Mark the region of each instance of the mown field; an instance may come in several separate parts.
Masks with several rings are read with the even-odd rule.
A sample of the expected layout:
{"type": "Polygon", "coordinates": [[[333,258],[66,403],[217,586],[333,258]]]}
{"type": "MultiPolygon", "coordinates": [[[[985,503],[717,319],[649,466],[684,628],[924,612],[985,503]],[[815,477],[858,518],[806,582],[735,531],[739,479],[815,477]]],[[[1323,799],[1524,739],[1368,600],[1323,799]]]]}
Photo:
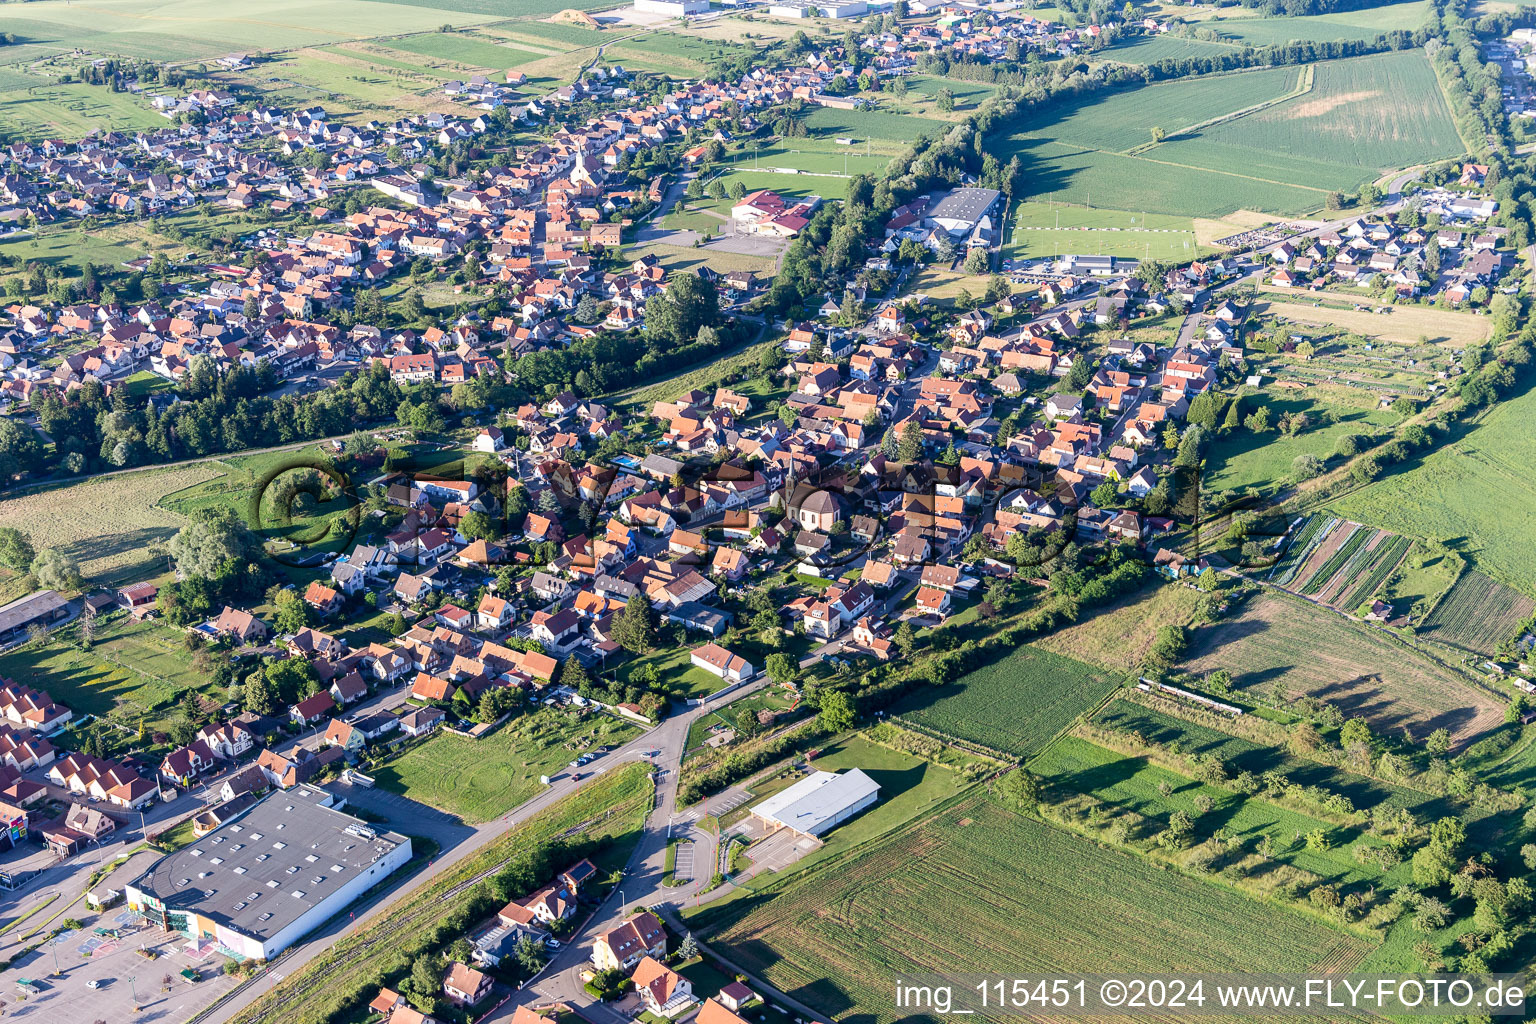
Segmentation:
{"type": "Polygon", "coordinates": [[[999,661],[974,671],[948,686],[918,692],[896,706],[894,713],[932,730],[1011,755],[1030,754],[1115,687],[1118,675],[1037,647],[1025,645],[999,661]]]}
{"type": "Polygon", "coordinates": [[[161,728],[176,715],[175,701],[183,690],[204,688],[208,674],[195,670],[178,629],[154,622],[134,623],[121,614],[102,628],[90,651],[78,646],[78,628],[71,624],[42,642],[30,642],[0,654],[0,677],[27,682],[47,691],[58,702],[79,713],[113,717],[122,726],[135,733],[141,721],[150,729],[161,728]]]}
{"type": "Polygon", "coordinates": [[[1058,105],[1012,125],[1008,136],[993,140],[993,151],[1022,155],[1034,198],[1050,195],[1100,207],[1198,217],[1222,216],[1243,209],[1295,214],[1318,209],[1328,190],[1350,190],[1388,169],[1460,153],[1461,146],[1425,57],[1406,51],[1309,66],[1267,69],[1163,83],[1058,105]],[[1167,134],[1164,143],[1152,145],[1153,127],[1167,134]]]}
{"type": "Polygon", "coordinates": [[[1188,625],[1198,596],[1197,592],[1183,586],[1159,585],[1125,597],[1105,607],[1088,612],[1078,622],[1033,641],[1036,647],[1122,673],[1130,673],[1142,663],[1160,628],[1167,625],[1188,625]]]}
{"type": "Polygon", "coordinates": [[[390,49],[407,53],[453,61],[463,65],[494,71],[504,71],[550,55],[549,52],[511,43],[497,43],[485,38],[457,32],[432,32],[389,39],[380,41],[390,49]]]}
{"type": "Polygon", "coordinates": [[[1367,40],[1394,30],[1412,31],[1425,21],[1429,8],[1426,0],[1413,0],[1409,2],[1315,16],[1267,18],[1238,18],[1210,21],[1205,24],[1237,42],[1257,46],[1280,44],[1295,40],[1367,40]]]}
{"type": "Polygon", "coordinates": [[[1363,716],[1376,731],[1399,733],[1405,728],[1421,740],[1436,728],[1447,728],[1458,745],[1502,721],[1504,704],[1438,663],[1374,629],[1348,620],[1329,609],[1269,592],[1247,601],[1235,616],[1195,631],[1183,668],[1202,674],[1221,668],[1231,672],[1235,688],[1270,692],[1278,684],[1292,697],[1306,694],[1334,703],[1348,717],[1363,716]]]}
{"type": "Polygon", "coordinates": [[[1319,417],[1331,407],[1326,403],[1299,397],[1293,392],[1265,390],[1244,399],[1244,410],[1267,406],[1275,418],[1286,413],[1303,412],[1310,416],[1313,426],[1295,436],[1276,433],[1255,434],[1246,430],[1235,430],[1220,435],[1212,443],[1202,471],[1202,486],[1216,490],[1235,491],[1255,487],[1268,491],[1278,489],[1291,472],[1293,459],[1302,454],[1311,454],[1325,459],[1333,453],[1341,435],[1368,431],[1373,426],[1390,424],[1396,416],[1331,406],[1339,419],[1330,425],[1319,417]]]}
{"type": "Polygon", "coordinates": [[[31,140],[50,138],[78,138],[99,130],[113,129],[127,131],[165,126],[169,122],[153,112],[142,98],[126,93],[115,93],[105,88],[79,84],[47,84],[45,79],[37,79],[37,86],[0,91],[0,120],[15,137],[31,140]]]}
{"type": "Polygon", "coordinates": [[[640,733],[639,727],[605,715],[590,715],[583,718],[549,709],[541,709],[513,719],[480,741],[442,732],[415,746],[374,772],[378,785],[460,817],[470,824],[487,821],[526,801],[542,788],[539,777],[568,771],[569,762],[595,746],[622,744],[640,733]]]}
{"type": "Polygon", "coordinates": [[[432,30],[445,23],[460,25],[477,24],[507,15],[502,4],[483,12],[459,10],[448,4],[413,5],[352,0],[266,0],[257,8],[203,0],[40,0],[24,4],[7,4],[0,12],[0,31],[16,33],[23,45],[4,48],[0,62],[17,63],[80,48],[99,54],[118,54],[170,61],[192,60],[237,51],[273,50],[394,33],[432,30]]]}
{"type": "Polygon", "coordinates": [[[1324,965],[1345,969],[1365,955],[1367,943],[1228,890],[1160,869],[1136,857],[1105,849],[1070,833],[1012,813],[978,796],[781,887],[729,905],[730,921],[711,937],[732,959],[835,1018],[856,1010],[861,1020],[885,1022],[914,1018],[894,1006],[891,978],[915,972],[1167,972],[1232,969],[1300,971],[1324,965]]]}
{"type": "Polygon", "coordinates": [[[0,500],[0,526],[17,527],[28,534],[36,548],[57,547],[76,559],[86,579],[101,584],[120,583],[165,565],[149,549],[170,539],[186,519],[158,505],[161,497],[221,475],[221,470],[210,463],[138,472],[118,476],[94,478],[78,483],[0,500]]]}
{"type": "Polygon", "coordinates": [[[844,110],[816,106],[801,122],[809,129],[813,137],[851,137],[861,142],[866,139],[908,142],[921,133],[936,136],[948,127],[945,121],[878,109],[844,110]]]}
{"type": "Polygon", "coordinates": [[[1233,46],[1229,44],[1168,35],[1134,36],[1103,51],[1103,55],[1109,59],[1131,64],[1149,64],[1164,60],[1206,57],[1234,52],[1233,46]]]}
{"type": "Polygon", "coordinates": [[[1457,811],[1451,801],[1402,786],[1398,786],[1291,755],[1282,750],[1260,744],[1143,705],[1125,696],[1111,701],[1092,721],[1122,732],[1135,732],[1150,741],[1166,745],[1176,741],[1183,752],[1219,756],[1232,776],[1244,770],[1259,775],[1272,770],[1283,772],[1289,781],[1305,786],[1316,786],[1348,797],[1357,808],[1406,808],[1423,820],[1432,820],[1457,811]]]}
{"type": "Polygon", "coordinates": [[[1495,406],[1471,431],[1455,443],[1442,446],[1405,470],[1396,472],[1333,503],[1335,508],[1349,517],[1401,533],[1444,540],[1471,557],[1479,570],[1525,593],[1536,593],[1536,559],[1531,558],[1529,538],[1536,535],[1536,483],[1529,470],[1536,461],[1536,391],[1528,391],[1495,406]]]}
{"type": "Polygon", "coordinates": [[[1417,630],[1421,636],[1491,658],[1502,643],[1510,639],[1536,609],[1535,600],[1478,572],[1468,572],[1463,574],[1417,630]]]}

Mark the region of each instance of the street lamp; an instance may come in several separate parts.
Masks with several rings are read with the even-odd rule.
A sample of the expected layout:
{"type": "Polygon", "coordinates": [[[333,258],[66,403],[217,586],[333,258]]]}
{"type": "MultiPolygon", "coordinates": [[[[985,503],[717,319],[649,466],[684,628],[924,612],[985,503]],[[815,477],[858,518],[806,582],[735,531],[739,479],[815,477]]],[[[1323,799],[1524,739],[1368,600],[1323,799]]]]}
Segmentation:
{"type": "Polygon", "coordinates": [[[132,997],[132,1003],[134,1012],[138,1012],[140,1008],[136,993],[136,988],[134,984],[136,980],[136,976],[129,976],[127,980],[129,981],[132,997]]]}

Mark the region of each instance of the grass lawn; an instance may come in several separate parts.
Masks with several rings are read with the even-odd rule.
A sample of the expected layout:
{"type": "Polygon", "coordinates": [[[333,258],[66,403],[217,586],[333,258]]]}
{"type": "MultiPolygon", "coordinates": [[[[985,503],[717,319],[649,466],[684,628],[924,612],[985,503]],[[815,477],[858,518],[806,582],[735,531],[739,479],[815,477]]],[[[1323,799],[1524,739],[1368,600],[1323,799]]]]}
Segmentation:
{"type": "Polygon", "coordinates": [[[164,377],[149,371],[140,371],[127,377],[124,382],[130,396],[136,398],[140,398],[164,391],[171,390],[174,386],[171,381],[164,377]]]}
{"type": "Polygon", "coordinates": [[[169,715],[162,714],[185,688],[201,689],[207,678],[193,669],[190,656],[181,645],[181,631],[154,622],[134,623],[124,615],[114,615],[103,625],[91,650],[78,648],[78,626],[67,625],[41,642],[32,641],[0,654],[0,677],[27,682],[47,691],[56,701],[78,712],[101,716],[113,714],[129,727],[136,727],[141,716],[151,728],[169,715]]]}
{"type": "Polygon", "coordinates": [[[442,732],[412,747],[373,773],[380,786],[456,815],[471,823],[487,821],[526,801],[542,788],[538,778],[560,774],[576,756],[598,745],[619,745],[639,734],[639,727],[605,715],[593,714],[582,716],[543,708],[513,719],[484,739],[476,740],[442,732]]]}
{"type": "Polygon", "coordinates": [[[1536,535],[1536,486],[1527,470],[1536,456],[1536,391],[1528,391],[1492,407],[1468,434],[1402,469],[1333,503],[1342,515],[1411,536],[1458,540],[1457,549],[1472,556],[1477,568],[1495,579],[1528,593],[1536,592],[1536,564],[1530,556],[1527,538],[1536,535]]]}
{"type": "MultiPolygon", "coordinates": [[[[1343,883],[1380,882],[1399,884],[1411,875],[1405,862],[1384,876],[1378,867],[1357,863],[1348,846],[1363,834],[1256,797],[1245,797],[1228,788],[1208,785],[1140,759],[1129,758],[1076,736],[1063,736],[1029,765],[1047,788],[1088,794],[1114,807],[1130,810],[1148,819],[1134,840],[1147,840],[1165,827],[1168,816],[1181,809],[1195,821],[1196,842],[1202,842],[1222,827],[1254,843],[1267,834],[1274,845],[1276,859],[1299,869],[1343,883]],[[1329,850],[1314,850],[1294,837],[1322,828],[1334,841],[1329,850]],[[1211,811],[1201,814],[1195,802],[1201,794],[1215,801],[1211,811]],[[1168,786],[1167,797],[1158,787],[1168,786]]],[[[1047,800],[1061,799],[1062,793],[1050,793],[1047,800]]],[[[1159,860],[1158,850],[1144,851],[1159,860]]]]}
{"type": "Polygon", "coordinates": [[[728,163],[746,170],[786,168],[808,173],[848,175],[859,173],[883,175],[901,146],[888,140],[875,140],[866,136],[856,140],[855,144],[844,145],[831,138],[797,137],[763,145],[750,140],[726,155],[728,163]]]}
{"type": "Polygon", "coordinates": [[[771,686],[732,702],[708,715],[700,717],[690,727],[684,749],[690,750],[703,744],[710,734],[712,727],[719,726],[734,728],[737,717],[744,711],[780,710],[787,709],[792,701],[776,687],[771,686]]]}
{"type": "Polygon", "coordinates": [[[627,681],[632,673],[646,665],[653,666],[656,670],[661,688],[677,697],[703,697],[716,691],[727,685],[721,678],[691,664],[691,651],[698,645],[690,644],[681,648],[659,650],[643,656],[632,658],[613,669],[619,679],[627,681]]]}
{"type": "Polygon", "coordinates": [[[1333,454],[1341,436],[1369,431],[1373,427],[1393,423],[1397,418],[1395,414],[1333,408],[1339,415],[1338,422],[1330,425],[1319,419],[1326,406],[1309,399],[1293,397],[1295,392],[1265,391],[1244,397],[1244,414],[1262,406],[1269,407],[1272,422],[1286,412],[1307,412],[1315,426],[1293,437],[1276,432],[1257,435],[1245,430],[1237,430],[1218,437],[1211,445],[1201,485],[1216,490],[1243,490],[1252,486],[1268,491],[1276,490],[1291,472],[1293,460],[1301,454],[1310,454],[1326,459],[1333,454]]]}

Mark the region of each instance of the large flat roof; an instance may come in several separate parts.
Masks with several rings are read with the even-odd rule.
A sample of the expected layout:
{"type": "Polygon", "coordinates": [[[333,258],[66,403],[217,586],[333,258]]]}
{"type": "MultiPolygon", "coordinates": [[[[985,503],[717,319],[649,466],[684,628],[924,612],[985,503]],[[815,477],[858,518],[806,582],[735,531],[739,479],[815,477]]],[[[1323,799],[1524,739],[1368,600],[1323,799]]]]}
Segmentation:
{"type": "Polygon", "coordinates": [[[880,786],[860,769],[854,768],[841,773],[817,771],[781,792],[752,807],[751,813],[761,818],[772,820],[802,833],[816,833],[825,822],[878,792],[880,786]]]}
{"type": "Polygon", "coordinates": [[[52,614],[69,602],[54,590],[42,590],[17,599],[0,607],[0,633],[7,632],[25,626],[38,619],[52,614]]]}
{"type": "Polygon", "coordinates": [[[328,792],[308,785],[273,793],[244,816],[159,861],[132,884],[136,889],[163,902],[168,909],[200,914],[251,938],[271,939],[409,839],[391,832],[384,832],[324,804],[333,799],[328,792]]]}
{"type": "Polygon", "coordinates": [[[1000,194],[999,190],[980,188],[960,188],[952,191],[941,199],[927,214],[931,219],[959,220],[975,223],[998,200],[1000,194]]]}

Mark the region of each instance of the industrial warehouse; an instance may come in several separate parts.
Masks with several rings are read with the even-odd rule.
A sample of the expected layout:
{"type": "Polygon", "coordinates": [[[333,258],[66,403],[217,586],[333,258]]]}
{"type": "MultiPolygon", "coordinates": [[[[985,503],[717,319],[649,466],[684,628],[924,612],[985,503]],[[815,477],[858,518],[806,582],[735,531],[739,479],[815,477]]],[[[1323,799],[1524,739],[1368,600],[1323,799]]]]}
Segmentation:
{"type": "Polygon", "coordinates": [[[301,786],[269,796],[240,818],[166,857],[126,888],[128,906],[143,913],[149,923],[201,943],[212,943],[217,952],[240,959],[271,959],[409,861],[412,852],[409,837],[381,831],[333,807],[336,798],[319,788],[301,786]]]}
{"type": "Polygon", "coordinates": [[[782,792],[772,796],[751,808],[749,813],[769,831],[787,828],[801,835],[815,837],[848,820],[877,802],[880,786],[860,769],[853,768],[839,774],[823,771],[814,772],[782,792]]]}

